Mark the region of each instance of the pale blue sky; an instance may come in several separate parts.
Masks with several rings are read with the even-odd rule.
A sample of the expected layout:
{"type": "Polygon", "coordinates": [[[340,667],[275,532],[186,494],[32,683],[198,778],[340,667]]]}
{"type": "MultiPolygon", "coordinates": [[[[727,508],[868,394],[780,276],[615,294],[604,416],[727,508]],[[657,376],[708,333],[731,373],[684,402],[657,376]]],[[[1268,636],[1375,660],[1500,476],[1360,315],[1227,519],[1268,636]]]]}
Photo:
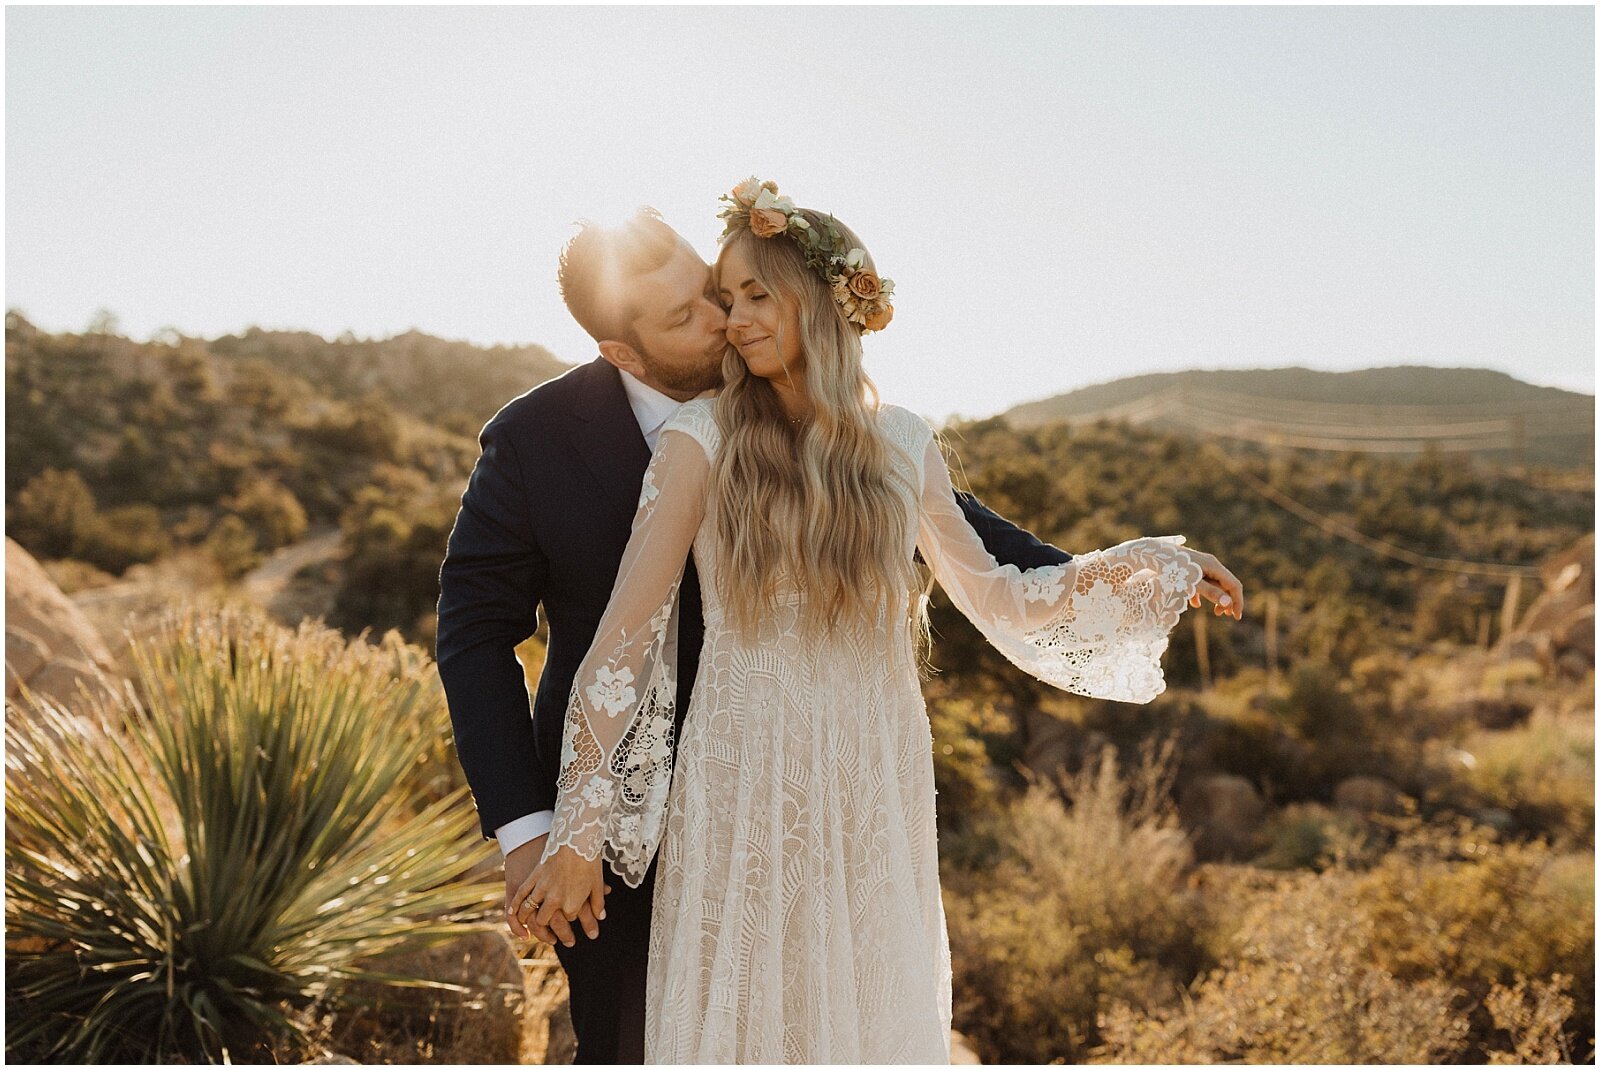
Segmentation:
{"type": "Polygon", "coordinates": [[[1537,383],[1594,392],[1594,10],[1590,7],[564,8],[10,8],[6,12],[6,301],[47,329],[81,329],[97,307],[110,307],[136,338],[167,324],[206,337],[258,325],[380,337],[415,327],[447,338],[544,344],[570,362],[591,359],[594,346],[567,316],[554,284],[555,259],[575,220],[651,202],[709,258],[715,251],[717,195],[751,172],[853,225],[897,284],[897,320],[866,343],[869,368],[887,398],[931,415],[975,415],[1124,375],[1191,368],[1303,366],[1333,370],[1406,363],[1493,367],[1537,383]]]}

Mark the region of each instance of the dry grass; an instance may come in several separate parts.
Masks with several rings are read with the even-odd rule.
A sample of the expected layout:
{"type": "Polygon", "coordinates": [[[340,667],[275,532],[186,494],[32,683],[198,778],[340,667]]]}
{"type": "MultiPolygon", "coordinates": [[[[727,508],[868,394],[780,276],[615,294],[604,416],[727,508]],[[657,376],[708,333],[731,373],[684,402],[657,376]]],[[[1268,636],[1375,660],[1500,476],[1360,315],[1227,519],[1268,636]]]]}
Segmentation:
{"type": "Polygon", "coordinates": [[[1175,762],[1170,745],[1146,748],[1137,766],[1125,778],[1111,749],[1061,785],[1070,808],[1056,791],[1037,782],[1012,806],[997,837],[1007,853],[992,865],[949,875],[945,885],[955,977],[955,1023],[987,1062],[1079,1060],[1094,1039],[1094,1013],[1103,1000],[1116,999],[1147,1005],[1164,1005],[1196,970],[1201,956],[1195,942],[1194,905],[1182,882],[1193,858],[1169,796],[1175,762]]]}
{"type": "Polygon", "coordinates": [[[527,1002],[518,965],[505,935],[489,932],[470,933],[449,944],[394,956],[374,965],[412,976],[426,977],[461,986],[464,992],[419,991],[414,993],[386,991],[376,986],[354,986],[340,994],[340,1010],[319,1006],[308,1012],[315,1051],[323,1057],[335,1053],[365,1064],[502,1064],[523,1062],[523,1021],[527,1002]]]}

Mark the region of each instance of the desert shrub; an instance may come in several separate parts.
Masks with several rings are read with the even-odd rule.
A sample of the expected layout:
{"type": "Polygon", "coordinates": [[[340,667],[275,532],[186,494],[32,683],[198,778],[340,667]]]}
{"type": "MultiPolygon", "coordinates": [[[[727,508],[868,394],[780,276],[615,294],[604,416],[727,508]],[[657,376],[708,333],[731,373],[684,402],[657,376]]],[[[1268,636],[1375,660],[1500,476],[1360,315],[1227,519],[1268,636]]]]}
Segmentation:
{"type": "Polygon", "coordinates": [[[225,514],[219,518],[203,542],[202,548],[215,562],[226,579],[238,579],[261,564],[265,557],[257,548],[256,536],[243,519],[232,514],[225,514]]]}
{"type": "Polygon", "coordinates": [[[449,724],[430,664],[417,656],[397,666],[394,649],[366,649],[308,622],[292,633],[253,614],[229,611],[169,618],[157,636],[133,645],[142,697],[76,714],[44,702],[25,712],[8,704],[6,806],[7,1055],[66,1061],[262,1058],[301,1037],[297,1008],[338,1000],[352,981],[426,988],[436,982],[367,964],[397,950],[460,937],[465,927],[493,928],[499,889],[469,876],[486,852],[463,787],[427,799],[413,789],[449,724]]]}
{"type": "MultiPolygon", "coordinates": [[[[1587,1044],[1594,1031],[1594,889],[1592,852],[1562,856],[1544,842],[1504,842],[1493,829],[1462,820],[1451,824],[1415,825],[1355,886],[1356,899],[1376,924],[1371,949],[1375,961],[1401,979],[1442,978],[1461,988],[1478,1005],[1497,984],[1512,985],[1518,977],[1547,979],[1558,973],[1573,977],[1579,1012],[1566,1024],[1571,1047],[1587,1044]]],[[[1479,1051],[1491,1050],[1496,1027],[1482,1005],[1471,1011],[1472,1042],[1479,1051]]]]}
{"type": "Polygon", "coordinates": [[[20,490],[7,515],[7,533],[37,557],[53,559],[80,558],[98,522],[96,502],[91,489],[77,472],[47,469],[34,477],[20,490]]]}
{"type": "Polygon", "coordinates": [[[1589,1051],[1593,1029],[1593,853],[1558,856],[1542,843],[1501,843],[1491,829],[1463,821],[1426,823],[1409,815],[1389,820],[1394,845],[1379,857],[1333,851],[1324,870],[1229,882],[1208,892],[1201,918],[1205,945],[1218,963],[1177,1000],[1156,1009],[1127,999],[1107,1007],[1099,1022],[1105,1043],[1091,1054],[1115,1062],[1241,1062],[1315,1063],[1551,1061],[1562,1054],[1589,1051]]]}
{"type": "Polygon", "coordinates": [[[115,507],[102,514],[92,530],[82,553],[83,558],[101,569],[119,574],[134,564],[152,561],[168,552],[171,541],[163,526],[159,510],[148,504],[129,504],[115,507]]]}
{"type": "Polygon", "coordinates": [[[1105,1061],[1139,1063],[1422,1063],[1447,1060],[1462,1049],[1469,1027],[1455,1007],[1455,988],[1436,977],[1406,983],[1373,964],[1367,953],[1372,937],[1373,920],[1349,909],[1353,873],[1332,870],[1281,878],[1276,889],[1248,900],[1233,936],[1233,950],[1224,963],[1196,981],[1180,1004],[1151,1013],[1127,1002],[1114,1003],[1099,1020],[1105,1043],[1094,1052],[1105,1061]]]}
{"type": "MultiPolygon", "coordinates": [[[[927,702],[934,743],[933,755],[941,844],[948,848],[958,846],[983,853],[980,843],[988,844],[981,832],[989,830],[1001,803],[984,737],[996,732],[1009,730],[1009,721],[997,713],[992,703],[978,696],[957,695],[942,687],[931,687],[927,702]]],[[[944,858],[959,861],[950,850],[943,851],[944,858]]]]}
{"type": "Polygon", "coordinates": [[[247,479],[237,494],[221,503],[225,509],[241,518],[255,536],[257,548],[268,552],[293,543],[304,535],[308,525],[306,512],[290,490],[271,477],[253,476],[247,479]]]}
{"type": "Polygon", "coordinates": [[[1268,846],[1252,862],[1265,869],[1286,870],[1325,867],[1341,854],[1357,854],[1370,850],[1375,837],[1369,825],[1358,817],[1317,803],[1292,803],[1275,812],[1268,818],[1263,833],[1268,846]]]}
{"type": "Polygon", "coordinates": [[[457,491],[438,486],[419,473],[387,464],[374,468],[372,485],[363,488],[340,517],[344,569],[330,622],[350,631],[366,626],[401,629],[412,641],[421,641],[432,631],[439,594],[439,572],[459,504],[457,491]]]}
{"type": "Polygon", "coordinates": [[[1524,724],[1503,731],[1477,730],[1462,738],[1460,750],[1471,756],[1469,765],[1455,775],[1460,790],[1450,793],[1457,802],[1502,808],[1511,813],[1522,829],[1559,836],[1574,844],[1592,844],[1594,833],[1594,723],[1592,717],[1561,716],[1542,709],[1524,724]]]}
{"type": "Polygon", "coordinates": [[[1289,766],[1293,780],[1285,786],[1285,798],[1326,800],[1339,780],[1357,774],[1389,776],[1395,763],[1396,734],[1385,715],[1388,696],[1373,696],[1359,692],[1349,674],[1326,662],[1312,661],[1295,665],[1289,673],[1287,693],[1265,700],[1269,714],[1306,745],[1294,749],[1294,760],[1289,766]]]}
{"type": "Polygon", "coordinates": [[[367,395],[355,402],[320,416],[299,431],[302,441],[346,458],[366,458],[378,461],[392,461],[397,458],[402,438],[399,421],[394,411],[382,398],[375,395],[367,395]]]}
{"type": "Polygon", "coordinates": [[[1511,1042],[1511,1050],[1490,1052],[1490,1064],[1545,1064],[1572,1063],[1573,1055],[1565,1033],[1565,1024],[1572,1016],[1576,1004],[1566,993],[1572,978],[1557,973],[1547,982],[1518,978],[1514,986],[1495,984],[1485,1002],[1497,1028],[1507,1033],[1511,1042]]]}
{"type": "Polygon", "coordinates": [[[49,559],[76,559],[117,575],[133,564],[154,560],[170,547],[158,510],[147,504],[123,505],[101,514],[94,493],[78,472],[48,469],[34,477],[20,490],[7,518],[7,533],[37,557],[49,559]]]}
{"type": "Polygon", "coordinates": [[[1141,1005],[1165,1003],[1200,967],[1193,904],[1182,885],[1193,856],[1170,799],[1173,757],[1170,744],[1146,747],[1137,768],[1124,778],[1112,749],[1060,784],[1070,807],[1053,788],[1036,782],[1007,810],[998,839],[1006,853],[996,864],[977,871],[953,873],[945,885],[955,975],[956,1025],[990,1061],[1045,1062],[1079,1059],[1096,1037],[1095,1013],[1104,1001],[1117,998],[1141,1005]]]}

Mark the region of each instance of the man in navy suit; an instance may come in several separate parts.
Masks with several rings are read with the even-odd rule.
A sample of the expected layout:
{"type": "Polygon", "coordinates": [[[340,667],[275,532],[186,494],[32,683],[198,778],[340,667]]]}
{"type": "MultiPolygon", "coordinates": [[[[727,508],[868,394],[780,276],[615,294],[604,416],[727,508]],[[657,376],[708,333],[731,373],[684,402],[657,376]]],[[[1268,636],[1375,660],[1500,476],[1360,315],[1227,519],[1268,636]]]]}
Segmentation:
{"type": "MultiPolygon", "coordinates": [[[[450,710],[459,760],[472,790],[484,835],[498,840],[504,854],[508,925],[524,939],[531,933],[509,910],[511,898],[540,861],[556,800],[564,717],[571,686],[611,595],[656,437],[679,404],[721,384],[725,314],[712,293],[710,269],[693,248],[652,211],[642,210],[616,229],[585,225],[562,252],[559,280],[568,309],[598,344],[599,357],[510,401],[481,429],[481,454],[463,495],[441,571],[436,655],[450,710]],[[549,627],[548,651],[530,716],[522,669],[513,649],[536,631],[541,607],[549,627]]],[[[647,954],[654,864],[638,889],[612,878],[606,892],[603,933],[587,905],[574,919],[557,915],[548,930],[530,934],[554,943],[568,979],[579,1063],[642,1063],[647,954]]],[[[1026,568],[1069,561],[1070,556],[1004,521],[967,494],[960,497],[967,518],[996,560],[1026,568]]],[[[691,559],[679,588],[678,729],[694,685],[703,635],[699,582],[691,559]]]]}

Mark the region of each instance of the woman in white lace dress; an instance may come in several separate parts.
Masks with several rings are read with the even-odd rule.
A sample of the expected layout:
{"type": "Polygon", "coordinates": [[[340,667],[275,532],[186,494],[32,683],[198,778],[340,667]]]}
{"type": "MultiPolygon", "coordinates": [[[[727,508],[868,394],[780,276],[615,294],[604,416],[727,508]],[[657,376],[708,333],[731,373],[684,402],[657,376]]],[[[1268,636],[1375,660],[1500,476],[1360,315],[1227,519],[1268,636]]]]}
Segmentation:
{"type": "Polygon", "coordinates": [[[949,1061],[951,970],[938,876],[931,733],[919,685],[917,653],[926,611],[916,550],[954,603],[1011,662],[1052,685],[1081,694],[1143,703],[1164,690],[1159,660],[1181,611],[1204,593],[1239,617],[1243,590],[1214,557],[1183,547],[1183,536],[1143,538],[1028,572],[996,564],[961,513],[933,429],[907,410],[879,403],[861,367],[861,335],[888,325],[892,291],[850,230],[752,180],[733,190],[717,275],[732,345],[719,398],[690,401],[666,424],[645,477],[635,525],[609,605],[570,697],[556,814],[541,867],[520,892],[541,921],[590,901],[603,919],[602,857],[635,886],[660,848],[650,940],[645,1053],[649,1063],[936,1063],[949,1061]],[[681,740],[674,740],[675,592],[690,548],[701,578],[706,636],[681,740]]]}

